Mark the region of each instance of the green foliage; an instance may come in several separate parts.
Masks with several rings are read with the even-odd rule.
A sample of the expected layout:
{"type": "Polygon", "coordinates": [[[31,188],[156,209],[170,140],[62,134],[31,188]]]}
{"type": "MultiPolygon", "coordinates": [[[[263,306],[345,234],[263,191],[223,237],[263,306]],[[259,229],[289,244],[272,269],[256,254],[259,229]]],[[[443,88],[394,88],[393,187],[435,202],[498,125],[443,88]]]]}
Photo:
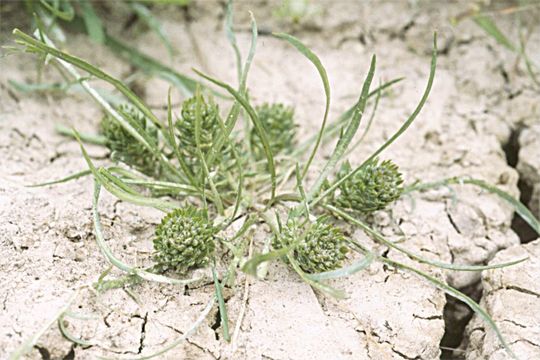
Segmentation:
{"type": "MultiPolygon", "coordinates": [[[[391,160],[387,160],[380,162],[376,158],[366,164],[364,168],[342,183],[339,187],[339,194],[334,198],[335,203],[338,207],[350,209],[366,214],[385,208],[400,197],[403,191],[403,180],[397,166],[391,160]]],[[[349,162],[345,162],[336,176],[340,178],[351,172],[352,169],[349,162]]]]}
{"type": "MultiPolygon", "coordinates": [[[[154,154],[142,145],[121,125],[110,115],[106,114],[102,119],[100,125],[101,134],[105,137],[105,144],[111,151],[111,159],[122,162],[138,170],[147,175],[158,177],[161,171],[159,160],[154,154]]],[[[130,105],[121,105],[119,110],[133,127],[142,129],[145,133],[157,143],[158,139],[158,134],[157,130],[143,114],[130,105]]]]}
{"type": "MultiPolygon", "coordinates": [[[[271,151],[275,154],[286,153],[290,153],[293,149],[295,142],[296,130],[297,126],[294,121],[294,108],[280,103],[270,104],[266,103],[255,108],[260,121],[268,136],[271,151]]],[[[253,127],[250,133],[250,142],[253,153],[256,159],[264,159],[264,150],[259,135],[253,127]]]]}
{"type": "Polygon", "coordinates": [[[331,224],[324,218],[320,218],[314,223],[308,223],[302,226],[297,219],[290,219],[282,229],[280,233],[274,235],[272,243],[275,249],[280,249],[286,247],[290,247],[293,252],[293,256],[297,261],[302,270],[308,273],[319,273],[334,270],[341,267],[348,251],[347,240],[340,229],[331,224]]]}
{"type": "Polygon", "coordinates": [[[153,241],[157,266],[162,271],[171,270],[181,273],[186,273],[188,270],[205,266],[214,255],[217,229],[208,220],[204,215],[202,211],[190,206],[181,208],[176,209],[165,216],[157,227],[155,233],[155,237],[153,241]]]}

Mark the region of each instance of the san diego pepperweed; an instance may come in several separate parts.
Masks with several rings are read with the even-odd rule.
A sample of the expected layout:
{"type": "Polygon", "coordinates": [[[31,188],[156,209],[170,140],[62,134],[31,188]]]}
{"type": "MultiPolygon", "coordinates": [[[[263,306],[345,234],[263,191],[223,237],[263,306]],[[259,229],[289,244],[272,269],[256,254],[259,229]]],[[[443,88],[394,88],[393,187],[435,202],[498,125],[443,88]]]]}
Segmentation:
{"type": "MultiPolygon", "coordinates": [[[[338,120],[327,125],[330,95],[326,72],[317,56],[297,39],[287,34],[273,34],[276,38],[284,40],[294,46],[314,64],[322,79],[326,96],[326,106],[321,129],[317,136],[298,148],[311,150],[304,165],[300,167],[298,154],[291,147],[294,142],[294,124],[291,111],[275,104],[254,109],[247,96],[246,77],[254,52],[257,34],[254,21],[252,49],[245,63],[239,65],[239,89],[197,72],[205,79],[224,90],[235,99],[228,113],[221,120],[217,108],[199,94],[184,103],[180,118],[174,119],[170,102],[167,122],[160,121],[138,97],[119,81],[80,59],[75,58],[19,31],[14,31],[17,40],[28,52],[50,55],[82,70],[115,86],[145,118],[148,127],[128,116],[127,111],[115,111],[110,107],[106,107],[110,119],[125,130],[141,147],[140,157],[156,158],[160,171],[149,171],[130,155],[115,157],[130,167],[120,171],[113,167],[96,168],[82,146],[83,154],[95,179],[94,218],[97,234],[102,234],[97,205],[101,185],[122,200],[159,209],[168,213],[156,230],[154,241],[156,265],[153,270],[186,272],[193,268],[221,262],[224,247],[234,256],[223,274],[224,281],[234,280],[237,264],[244,263],[241,269],[248,274],[256,274],[260,264],[282,257],[311,286],[332,296],[343,297],[344,293],[325,284],[323,280],[346,276],[363,269],[373,260],[419,275],[453,296],[465,302],[484,319],[506,345],[496,326],[487,313],[472,300],[444,283],[413,267],[378,255],[365,245],[343,234],[332,220],[334,215],[366,231],[373,239],[403,252],[419,262],[434,263],[393,244],[348,211],[366,213],[383,209],[397,199],[403,191],[401,176],[395,165],[388,161],[378,162],[377,156],[409,127],[421,110],[431,89],[435,72],[436,54],[434,50],[428,84],[420,102],[412,114],[394,135],[362,163],[354,168],[346,163],[339,172],[335,171],[357,131],[369,98],[398,82],[389,82],[370,92],[375,66],[374,56],[358,101],[338,120]],[[268,242],[275,247],[245,260],[242,252],[251,226],[258,222],[266,223],[273,233],[268,242]],[[305,191],[304,181],[321,143],[329,139],[329,134],[340,134],[335,148],[311,187],[305,191]],[[158,188],[176,194],[175,199],[150,197],[144,191],[158,188]],[[346,262],[346,253],[351,251],[361,254],[363,262],[342,267],[346,262]],[[217,236],[235,222],[244,222],[236,234],[228,237],[217,236]],[[245,131],[238,131],[236,125],[239,119],[246,122],[245,131]],[[234,158],[235,166],[220,166],[228,158],[234,158]],[[235,137],[249,137],[249,141],[238,141],[235,137]],[[266,163],[265,167],[257,166],[261,161],[266,163]],[[285,118],[287,123],[273,120],[285,118]]],[[[115,265],[132,276],[151,281],[174,282],[178,280],[125,265],[115,265]]],[[[457,270],[479,270],[510,265],[482,266],[465,266],[437,263],[441,267],[457,270]]],[[[101,237],[97,236],[100,247],[113,264],[118,264],[101,237]]],[[[108,146],[119,153],[127,149],[113,148],[116,131],[110,131],[108,146]]],[[[500,191],[479,182],[470,182],[500,195],[500,191]]],[[[76,72],[70,71],[77,81],[86,82],[76,72]]],[[[220,286],[216,282],[216,297],[220,300],[220,286]]],[[[530,222],[537,224],[526,212],[520,210],[530,222]]],[[[220,314],[225,313],[224,307],[220,305],[220,314]]],[[[89,92],[97,100],[98,93],[89,92]]]]}

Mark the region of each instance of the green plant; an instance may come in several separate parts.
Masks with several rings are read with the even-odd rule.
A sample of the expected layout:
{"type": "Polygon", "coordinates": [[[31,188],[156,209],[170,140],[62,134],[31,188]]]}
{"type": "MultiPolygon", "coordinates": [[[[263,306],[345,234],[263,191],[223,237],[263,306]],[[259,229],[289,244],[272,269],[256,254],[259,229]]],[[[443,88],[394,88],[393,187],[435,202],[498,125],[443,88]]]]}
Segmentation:
{"type": "MultiPolygon", "coordinates": [[[[120,125],[109,115],[105,114],[100,123],[100,130],[105,139],[105,144],[111,152],[111,159],[122,162],[138,170],[147,175],[159,177],[160,173],[160,167],[158,159],[149,150],[145,148],[127,131],[120,125]]],[[[131,126],[139,128],[143,131],[156,143],[158,142],[158,133],[156,128],[137,110],[131,106],[127,105],[121,105],[118,110],[121,113],[126,117],[131,126]]]]}
{"type": "MultiPolygon", "coordinates": [[[[255,109],[267,135],[270,143],[270,148],[273,154],[291,153],[295,144],[296,128],[297,126],[294,121],[294,108],[286,106],[280,103],[270,104],[266,103],[261,106],[257,106],[255,109]]],[[[254,156],[258,159],[264,158],[264,150],[261,146],[261,140],[256,130],[252,129],[250,133],[250,143],[254,156]]]]}
{"type": "MultiPolygon", "coordinates": [[[[199,92],[182,104],[181,117],[175,121],[169,93],[167,118],[160,120],[145,103],[122,82],[83,60],[56,49],[43,30],[35,38],[14,29],[16,41],[25,51],[61,60],[60,64],[104,109],[110,118],[137,147],[142,155],[154,158],[161,172],[149,172],[144,176],[125,168],[114,166],[96,167],[86,151],[83,141],[87,137],[75,131],[69,133],[77,138],[89,169],[60,180],[56,183],[91,174],[95,181],[93,206],[94,224],[98,245],[112,265],[127,273],[127,278],[184,285],[195,280],[165,276],[160,271],[171,269],[188,276],[190,269],[211,264],[215,292],[201,316],[206,316],[217,299],[225,338],[229,338],[226,307],[222,296],[222,283],[233,283],[238,270],[254,275],[262,274],[267,261],[282,259],[305,281],[317,290],[334,297],[345,297],[344,291],[329,286],[325,281],[349,275],[362,270],[373,261],[379,261],[398,269],[414,273],[451,295],[467,303],[497,333],[502,344],[511,352],[490,316],[473,300],[455,289],[412,266],[383,257],[358,240],[344,236],[337,224],[339,218],[362,230],[375,241],[403,253],[412,260],[451,270],[476,271],[512,265],[526,259],[489,266],[458,265],[429,260],[391,241],[357,217],[355,212],[367,213],[387,207],[403,193],[422,189],[421,184],[403,189],[401,176],[395,164],[389,161],[378,162],[377,157],[407,130],[420,113],[430,93],[435,74],[437,54],[435,40],[429,77],[423,95],[414,111],[391,137],[356,167],[346,163],[337,171],[338,166],[343,163],[371,98],[399,81],[393,80],[370,92],[376,63],[373,57],[358,99],[351,108],[336,120],[327,124],[331,97],[327,74],[319,58],[299,40],[287,34],[272,34],[293,46],[315,66],[322,80],[326,102],[321,127],[317,135],[298,145],[299,153],[289,147],[294,141],[294,124],[291,110],[281,106],[254,107],[248,98],[247,77],[257,43],[257,24],[252,20],[252,42],[248,57],[242,63],[232,28],[232,11],[229,4],[226,30],[237,57],[238,83],[237,88],[197,71],[200,76],[228,93],[234,99],[225,116],[221,117],[217,107],[199,92]],[[109,249],[102,233],[98,204],[102,187],[119,199],[139,205],[153,207],[167,213],[156,231],[155,243],[157,267],[144,270],[122,262],[109,249]],[[126,111],[118,111],[94,90],[76,68],[115,87],[144,120],[145,127],[126,111]],[[335,148],[307,190],[304,184],[320,145],[337,136],[335,148]],[[266,224],[272,233],[263,244],[254,244],[262,252],[246,258],[246,246],[254,223],[266,224]],[[348,263],[347,252],[359,254],[360,260],[348,263]],[[230,251],[231,256],[224,257],[217,249],[230,251]],[[231,224],[243,222],[236,231],[232,231],[231,224]],[[198,211],[186,204],[198,204],[198,211]]],[[[487,184],[471,180],[470,184],[478,185],[502,197],[539,230],[538,221],[517,201],[502,191],[487,184]]],[[[179,343],[176,341],[152,356],[156,356],[179,343]]]]}
{"type": "Polygon", "coordinates": [[[162,220],[161,224],[157,226],[153,242],[154,246],[156,266],[160,271],[173,270],[184,275],[190,269],[203,267],[213,258],[216,245],[216,241],[215,235],[217,231],[204,215],[202,211],[198,210],[192,206],[185,207],[176,209],[166,215],[162,220]]]}
{"type": "Polygon", "coordinates": [[[281,249],[285,247],[290,247],[294,256],[303,272],[315,274],[334,270],[341,267],[349,250],[347,246],[347,240],[339,228],[327,222],[326,218],[319,218],[316,222],[312,223],[308,222],[303,226],[295,219],[289,220],[287,224],[281,228],[279,234],[274,235],[272,244],[275,249],[281,249]]]}
{"type": "MultiPolygon", "coordinates": [[[[339,186],[339,193],[334,200],[336,205],[341,208],[350,209],[365,214],[383,209],[395,201],[400,197],[403,190],[402,184],[403,180],[397,166],[390,160],[385,160],[380,163],[376,157],[365,165],[364,169],[348,179],[339,186]]],[[[352,169],[349,162],[344,162],[336,177],[339,178],[346,176],[352,169]]]]}

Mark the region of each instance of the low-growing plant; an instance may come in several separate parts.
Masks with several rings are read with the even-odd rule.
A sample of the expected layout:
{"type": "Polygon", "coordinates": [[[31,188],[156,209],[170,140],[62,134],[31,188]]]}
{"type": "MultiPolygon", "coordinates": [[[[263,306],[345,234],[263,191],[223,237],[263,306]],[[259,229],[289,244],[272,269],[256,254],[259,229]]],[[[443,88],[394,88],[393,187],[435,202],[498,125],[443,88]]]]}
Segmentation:
{"type": "Polygon", "coordinates": [[[221,317],[224,339],[230,339],[227,312],[222,293],[222,285],[233,283],[239,270],[254,276],[265,274],[268,261],[281,259],[313,288],[327,295],[343,299],[346,293],[327,284],[326,280],[347,276],[365,269],[372,261],[379,261],[391,267],[418,275],[452,296],[466,303],[495,331],[508,353],[512,353],[491,317],[472,299],[438,279],[412,266],[382,256],[367,245],[352,237],[346,236],[339,226],[342,220],[362,230],[376,242],[400,251],[415,261],[450,270],[477,271],[508,266],[526,260],[520,259],[508,263],[485,266],[462,265],[439,262],[425,258],[387,239],[369,224],[364,215],[387,208],[403,194],[448,184],[473,184],[498,195],[514,206],[518,213],[540,233],[540,224],[523,205],[506,193],[480,180],[451,178],[436,183],[405,186],[397,166],[389,160],[379,161],[381,153],[397,139],[415,120],[423,107],[431,90],[436,68],[437,53],[435,37],[429,77],[422,98],[413,112],[391,137],[361,163],[353,166],[345,158],[366,111],[368,101],[400,80],[393,80],[370,92],[376,64],[373,56],[358,99],[349,110],[333,122],[328,122],[331,95],[327,74],[319,58],[298,39],[290,35],[278,33],[272,35],[292,45],[316,67],[322,81],[326,102],[321,128],[315,136],[301,143],[295,136],[294,108],[279,104],[253,105],[248,96],[247,77],[257,44],[257,27],[253,17],[251,47],[246,61],[242,63],[232,27],[232,11],[229,3],[226,30],[238,60],[238,88],[197,71],[200,76],[229,94],[233,100],[226,114],[222,115],[210,94],[199,91],[184,101],[181,109],[173,109],[169,92],[167,119],[159,119],[144,102],[120,81],[85,61],[55,48],[42,28],[34,38],[16,29],[13,33],[17,42],[27,52],[55,59],[103,108],[106,114],[102,124],[104,143],[111,151],[111,158],[122,164],[97,167],[87,154],[83,140],[90,137],[76,131],[66,132],[78,140],[89,169],[46,184],[59,183],[91,174],[94,179],[93,217],[97,243],[110,263],[126,273],[126,278],[107,280],[103,274],[95,289],[111,289],[128,282],[153,281],[184,285],[199,279],[179,279],[178,275],[189,276],[191,269],[211,266],[215,291],[201,315],[186,334],[159,352],[145,357],[157,356],[175,346],[203,321],[217,300],[221,317]],[[99,212],[99,196],[102,187],[119,199],[138,205],[153,207],[166,213],[153,238],[155,265],[148,269],[134,268],[114,255],[104,239],[99,212]],[[111,105],[96,92],[78,70],[112,85],[126,98],[126,105],[118,108],[111,105]],[[333,151],[310,186],[306,187],[306,180],[322,143],[338,138],[333,151]],[[259,223],[266,224],[272,233],[263,242],[252,244],[261,252],[249,257],[246,251],[252,227],[259,223]],[[232,224],[239,224],[236,231],[232,231],[232,224]],[[238,131],[240,121],[245,123],[238,131]]]}

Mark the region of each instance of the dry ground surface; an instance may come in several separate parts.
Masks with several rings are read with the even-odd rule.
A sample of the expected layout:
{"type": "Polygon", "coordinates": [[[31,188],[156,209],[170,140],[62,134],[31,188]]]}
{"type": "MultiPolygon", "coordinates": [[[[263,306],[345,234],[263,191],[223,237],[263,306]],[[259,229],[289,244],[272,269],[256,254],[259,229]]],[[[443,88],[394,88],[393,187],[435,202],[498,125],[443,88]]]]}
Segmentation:
{"type": "MultiPolygon", "coordinates": [[[[506,51],[469,20],[452,27],[447,19],[463,11],[465,4],[442,5],[437,3],[327,1],[319,4],[319,12],[295,26],[273,16],[270,4],[263,2],[238,2],[236,16],[239,41],[245,52],[249,39],[249,10],[253,11],[261,29],[292,32],[318,53],[329,74],[333,95],[331,118],[335,118],[358,97],[372,53],[378,56],[376,79],[384,81],[403,76],[407,79],[381,98],[375,122],[365,142],[350,156],[356,165],[396,130],[416,106],[427,80],[433,31],[439,32],[440,58],[432,94],[416,123],[383,155],[399,164],[407,183],[467,175],[489,182],[519,197],[518,180],[533,195],[526,198],[537,212],[540,195],[539,152],[540,95],[511,52],[506,51]]],[[[81,131],[96,132],[102,111],[85,94],[23,94],[14,90],[7,80],[36,81],[37,66],[30,55],[14,55],[0,59],[0,265],[0,358],[4,358],[54,316],[79,287],[95,282],[108,265],[94,241],[91,214],[92,179],[85,178],[57,186],[30,188],[24,186],[64,176],[86,168],[77,144],[55,133],[55,122],[76,126],[81,131]]],[[[463,337],[461,351],[443,355],[449,358],[502,359],[508,357],[490,329],[477,317],[463,330],[471,315],[461,304],[446,299],[444,293],[418,277],[376,263],[349,278],[332,283],[348,292],[347,300],[336,301],[316,293],[283,264],[271,264],[266,280],[239,278],[236,286],[225,292],[232,330],[239,325],[231,344],[222,340],[217,307],[189,339],[160,358],[174,359],[440,359],[440,345],[446,330],[448,346],[457,346],[463,337]]],[[[513,210],[496,196],[469,186],[456,186],[453,193],[444,188],[400,199],[389,211],[377,213],[371,221],[391,240],[407,239],[401,245],[428,258],[460,264],[488,264],[528,255],[531,259],[515,268],[477,273],[446,272],[417,264],[421,269],[482,300],[520,359],[540,358],[540,288],[540,242],[519,237],[512,228],[513,210]]],[[[101,355],[114,358],[131,358],[153,353],[183,334],[205,306],[214,289],[211,281],[184,288],[147,283],[137,286],[138,304],[123,290],[110,291],[98,297],[90,290],[82,290],[69,309],[91,316],[91,320],[68,319],[65,324],[72,334],[92,341],[92,346],[76,346],[62,336],[53,324],[27,358],[34,359],[89,359],[101,355]]],[[[302,138],[317,131],[324,108],[324,94],[315,69],[293,48],[262,33],[249,81],[251,100],[255,103],[279,101],[295,105],[302,138]]],[[[234,57],[223,31],[224,8],[222,2],[195,1],[188,12],[167,8],[157,14],[179,52],[170,65],[186,74],[194,66],[226,81],[235,82],[234,57]]],[[[144,266],[151,260],[153,228],[160,222],[161,213],[123,203],[107,194],[101,201],[101,212],[109,244],[116,255],[130,264],[144,266]]],[[[91,43],[81,34],[69,34],[65,48],[123,79],[134,70],[105,48],[91,43]]],[[[161,59],[167,59],[166,50],[151,31],[123,32],[118,7],[112,6],[104,16],[110,32],[121,35],[138,48],[161,59]]],[[[162,81],[141,76],[138,81],[147,102],[163,113],[168,85],[162,81]]],[[[349,234],[377,248],[384,256],[410,263],[403,255],[375,244],[358,230],[349,234]]],[[[107,150],[89,145],[90,156],[98,163],[107,163],[107,150]]],[[[537,31],[529,40],[530,54],[540,54],[540,35],[537,31]]],[[[8,20],[3,24],[2,42],[10,42],[8,20]]],[[[515,25],[509,17],[501,18],[506,29],[515,30],[515,25]]],[[[44,70],[43,81],[56,79],[53,71],[44,70]]],[[[266,228],[259,228],[256,240],[269,236],[266,228]]],[[[326,145],[322,153],[329,154],[333,144],[326,145]]]]}

